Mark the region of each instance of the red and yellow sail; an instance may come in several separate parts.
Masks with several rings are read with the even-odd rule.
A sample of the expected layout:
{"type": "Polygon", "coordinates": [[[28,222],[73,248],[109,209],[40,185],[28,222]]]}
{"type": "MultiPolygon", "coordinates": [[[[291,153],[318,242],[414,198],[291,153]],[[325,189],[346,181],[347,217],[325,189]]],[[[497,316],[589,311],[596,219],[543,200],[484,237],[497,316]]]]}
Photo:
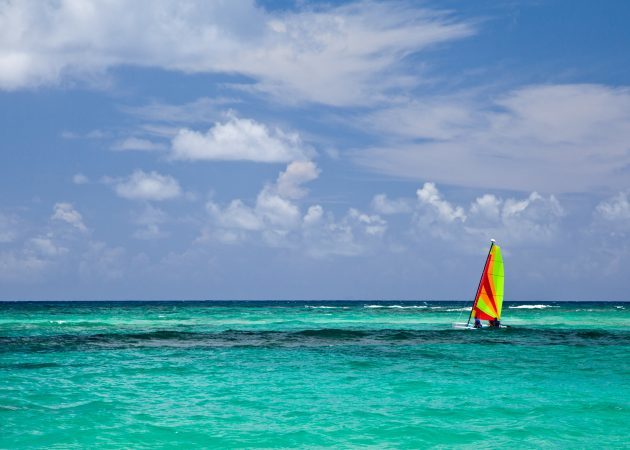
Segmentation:
{"type": "Polygon", "coordinates": [[[503,260],[499,246],[493,243],[490,250],[475,299],[472,312],[472,317],[484,320],[500,319],[504,294],[504,271],[503,260]]]}

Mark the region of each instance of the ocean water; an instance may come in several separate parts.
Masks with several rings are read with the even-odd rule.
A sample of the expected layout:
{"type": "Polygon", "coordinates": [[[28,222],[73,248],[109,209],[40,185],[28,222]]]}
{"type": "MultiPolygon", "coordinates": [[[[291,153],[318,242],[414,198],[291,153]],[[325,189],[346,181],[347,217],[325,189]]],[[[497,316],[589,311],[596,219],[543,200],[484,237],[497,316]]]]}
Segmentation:
{"type": "Polygon", "coordinates": [[[468,317],[463,304],[430,302],[56,302],[52,303],[0,303],[0,448],[185,448],[194,447],[249,448],[323,447],[420,448],[480,447],[545,448],[628,448],[630,441],[630,303],[554,303],[522,304],[506,303],[502,321],[512,327],[498,330],[454,330],[450,323],[468,317]]]}

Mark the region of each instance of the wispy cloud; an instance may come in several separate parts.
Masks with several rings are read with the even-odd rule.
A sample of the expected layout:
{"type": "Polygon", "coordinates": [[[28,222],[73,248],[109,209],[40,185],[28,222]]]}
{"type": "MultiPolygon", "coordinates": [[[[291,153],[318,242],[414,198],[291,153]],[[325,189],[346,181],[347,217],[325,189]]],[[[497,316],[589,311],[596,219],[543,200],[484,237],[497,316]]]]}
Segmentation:
{"type": "Polygon", "coordinates": [[[148,139],[135,137],[131,136],[115,143],[112,147],[113,150],[120,151],[158,151],[165,150],[168,148],[166,144],[152,141],[148,139]]]}
{"type": "Polygon", "coordinates": [[[363,1],[336,7],[323,5],[294,12],[270,12],[248,0],[221,2],[190,1],[185,4],[171,0],[147,1],[78,2],[28,1],[3,3],[0,10],[0,88],[9,90],[35,86],[64,84],[69,80],[91,80],[119,65],[152,67],[189,73],[238,73],[254,79],[253,90],[270,94],[283,101],[310,101],[337,105],[364,104],[383,99],[384,92],[395,87],[414,85],[419,79],[407,75],[400,69],[406,56],[434,45],[465,37],[474,33],[474,27],[445,13],[419,7],[410,2],[382,3],[363,1]]]}
{"type": "Polygon", "coordinates": [[[626,187],[630,157],[627,143],[630,139],[630,90],[599,85],[574,84],[570,85],[538,85],[521,88],[500,96],[489,102],[471,98],[459,103],[451,98],[441,100],[433,99],[426,105],[411,104],[379,112],[367,120],[392,142],[355,151],[353,157],[357,163],[383,173],[416,179],[432,179],[444,183],[476,187],[557,192],[586,191],[604,186],[626,187]]]}
{"type": "Polygon", "coordinates": [[[52,220],[61,221],[67,223],[71,225],[77,229],[82,232],[87,232],[88,230],[86,226],[84,225],[82,215],[74,208],[72,204],[64,202],[54,204],[53,213],[51,217],[52,220]]]}
{"type": "Polygon", "coordinates": [[[164,239],[170,235],[161,228],[162,224],[167,221],[168,217],[164,211],[149,204],[147,204],[142,211],[135,214],[134,213],[133,222],[140,227],[134,232],[133,236],[137,239],[145,240],[164,239]]]}
{"type": "Polygon", "coordinates": [[[164,122],[171,123],[201,124],[214,122],[222,118],[223,112],[226,108],[230,108],[242,102],[242,100],[235,98],[219,97],[215,98],[201,97],[193,101],[180,104],[173,104],[155,101],[141,106],[126,106],[121,108],[123,112],[142,120],[160,123],[164,122]]]}

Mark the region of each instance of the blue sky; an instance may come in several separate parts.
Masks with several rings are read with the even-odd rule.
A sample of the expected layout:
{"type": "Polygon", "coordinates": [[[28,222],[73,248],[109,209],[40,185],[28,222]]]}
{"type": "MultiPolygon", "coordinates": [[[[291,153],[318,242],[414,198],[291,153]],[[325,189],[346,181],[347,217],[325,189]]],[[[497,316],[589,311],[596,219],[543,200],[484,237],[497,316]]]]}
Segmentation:
{"type": "Polygon", "coordinates": [[[0,2],[0,299],[465,299],[472,296],[491,237],[502,245],[506,261],[506,298],[514,300],[630,300],[630,63],[628,59],[630,6],[627,2],[553,1],[400,2],[204,1],[67,1],[0,2]]]}

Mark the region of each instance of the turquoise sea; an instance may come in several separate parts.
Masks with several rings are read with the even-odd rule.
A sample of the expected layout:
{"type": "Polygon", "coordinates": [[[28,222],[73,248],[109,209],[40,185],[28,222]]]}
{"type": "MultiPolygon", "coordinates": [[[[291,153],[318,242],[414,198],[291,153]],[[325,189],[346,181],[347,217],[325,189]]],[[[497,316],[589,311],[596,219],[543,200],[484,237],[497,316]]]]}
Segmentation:
{"type": "Polygon", "coordinates": [[[453,330],[450,323],[468,316],[463,303],[431,302],[365,302],[0,302],[0,448],[164,448],[215,447],[228,448],[331,447],[409,448],[490,447],[543,448],[629,448],[630,442],[630,303],[505,303],[503,321],[512,327],[498,330],[453,330]]]}

